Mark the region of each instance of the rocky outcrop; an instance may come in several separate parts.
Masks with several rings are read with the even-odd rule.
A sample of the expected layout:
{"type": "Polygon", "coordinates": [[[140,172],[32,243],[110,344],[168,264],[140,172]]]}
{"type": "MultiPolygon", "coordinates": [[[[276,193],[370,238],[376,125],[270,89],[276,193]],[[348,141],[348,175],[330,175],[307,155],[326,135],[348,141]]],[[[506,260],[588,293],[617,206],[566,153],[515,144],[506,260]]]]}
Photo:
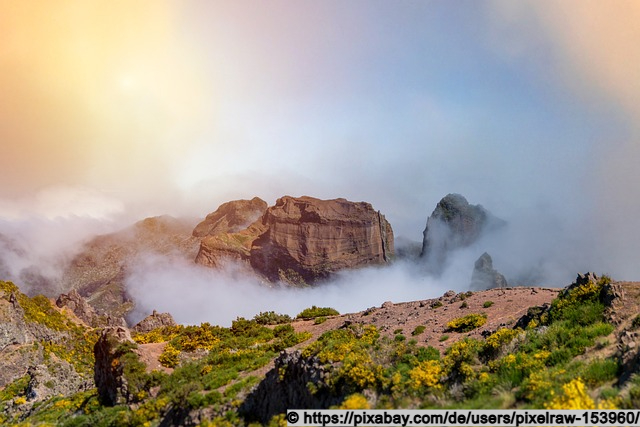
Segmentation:
{"type": "Polygon", "coordinates": [[[366,202],[351,202],[344,199],[322,200],[306,196],[297,198],[286,196],[277,200],[275,206],[269,207],[261,218],[242,231],[206,237],[202,241],[196,262],[208,266],[219,266],[229,261],[240,262],[250,266],[252,270],[272,281],[280,280],[293,284],[309,284],[329,277],[337,271],[371,265],[385,264],[394,257],[393,230],[383,215],[366,202]]]}
{"type": "Polygon", "coordinates": [[[238,200],[227,202],[219,206],[216,211],[208,215],[205,220],[199,223],[193,230],[193,236],[201,238],[208,236],[213,236],[224,233],[236,233],[246,228],[261,217],[268,207],[267,202],[257,197],[250,200],[238,200]]]}
{"type": "Polygon", "coordinates": [[[94,379],[100,401],[105,405],[110,406],[127,403],[133,400],[128,380],[125,376],[125,362],[122,356],[130,352],[131,348],[135,347],[135,344],[131,337],[129,330],[122,327],[108,327],[103,330],[99,339],[94,346],[95,365],[94,372],[94,379]]]}
{"type": "Polygon", "coordinates": [[[126,291],[125,280],[132,265],[139,257],[148,254],[155,254],[192,261],[197,253],[199,240],[191,235],[195,221],[164,216],[145,219],[119,232],[95,237],[84,245],[82,249],[71,261],[62,278],[62,288],[66,290],[74,289],[101,315],[110,315],[116,318],[124,317],[134,306],[133,301],[126,291]]]}
{"type": "Polygon", "coordinates": [[[475,262],[470,285],[470,290],[483,290],[497,288],[503,288],[508,286],[508,283],[503,275],[493,268],[493,262],[491,257],[486,251],[475,262]]]}
{"type": "Polygon", "coordinates": [[[98,315],[96,312],[78,292],[74,289],[67,294],[61,294],[56,301],[56,305],[61,308],[65,307],[72,311],[77,317],[87,325],[92,326],[97,326],[98,322],[98,315]]]}
{"type": "Polygon", "coordinates": [[[176,323],[170,313],[158,313],[154,310],[151,315],[148,316],[141,321],[132,328],[133,331],[140,333],[146,333],[157,328],[165,326],[176,326],[176,323]]]}
{"type": "Polygon", "coordinates": [[[331,391],[325,382],[326,370],[317,358],[304,358],[298,350],[290,353],[283,351],[275,361],[275,367],[267,373],[264,379],[246,398],[239,410],[247,420],[266,423],[275,415],[292,408],[309,408],[324,409],[341,402],[345,397],[335,390],[331,391]]]}
{"type": "Polygon", "coordinates": [[[492,215],[480,205],[472,205],[460,194],[450,194],[441,199],[427,221],[426,227],[423,233],[423,243],[420,257],[423,259],[428,271],[432,274],[439,275],[444,271],[448,256],[452,251],[469,246],[477,241],[486,230],[502,226],[505,222],[492,215]]]}
{"type": "Polygon", "coordinates": [[[41,401],[53,396],[61,395],[66,396],[93,388],[93,382],[78,375],[72,365],[65,361],[58,359],[56,364],[49,363],[49,367],[43,364],[29,367],[27,374],[29,378],[25,394],[28,401],[41,401]]]}

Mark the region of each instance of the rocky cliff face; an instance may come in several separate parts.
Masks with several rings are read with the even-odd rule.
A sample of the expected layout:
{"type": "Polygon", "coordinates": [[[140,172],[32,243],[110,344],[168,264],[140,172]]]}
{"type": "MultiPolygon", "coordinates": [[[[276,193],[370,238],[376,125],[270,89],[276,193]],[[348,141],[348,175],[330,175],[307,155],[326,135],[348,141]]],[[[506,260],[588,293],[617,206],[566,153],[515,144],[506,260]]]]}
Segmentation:
{"type": "Polygon", "coordinates": [[[458,194],[449,194],[440,200],[427,222],[423,235],[423,242],[421,256],[430,273],[438,275],[442,273],[445,267],[449,253],[457,249],[467,247],[476,242],[486,230],[504,225],[504,221],[497,218],[492,215],[480,205],[470,205],[464,197],[458,194]]]}
{"type": "Polygon", "coordinates": [[[257,197],[250,200],[237,200],[228,202],[223,204],[214,212],[208,215],[205,220],[199,223],[193,230],[192,236],[202,238],[208,236],[213,236],[225,233],[236,233],[246,228],[261,217],[268,207],[267,202],[257,197]]]}
{"type": "Polygon", "coordinates": [[[277,200],[276,205],[268,208],[261,218],[242,231],[235,233],[224,233],[203,239],[196,262],[210,266],[218,266],[229,260],[243,262],[261,275],[272,281],[281,280],[294,284],[312,283],[326,278],[340,270],[387,263],[394,257],[393,230],[382,214],[374,210],[370,204],[363,202],[351,202],[344,199],[321,200],[310,197],[297,198],[286,196],[277,200]]]}

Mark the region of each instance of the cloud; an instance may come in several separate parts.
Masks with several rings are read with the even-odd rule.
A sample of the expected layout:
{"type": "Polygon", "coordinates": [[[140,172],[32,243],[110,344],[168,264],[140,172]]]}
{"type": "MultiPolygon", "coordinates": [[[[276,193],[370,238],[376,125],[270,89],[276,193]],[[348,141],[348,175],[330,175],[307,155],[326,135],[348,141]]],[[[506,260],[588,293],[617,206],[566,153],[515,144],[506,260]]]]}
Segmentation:
{"type": "Polygon", "coordinates": [[[333,282],[312,288],[298,289],[276,286],[268,287],[258,281],[255,277],[247,276],[236,270],[215,270],[179,260],[170,260],[162,256],[146,254],[136,263],[126,282],[128,291],[137,303],[136,309],[130,320],[137,322],[154,309],[165,312],[170,312],[179,323],[197,324],[203,322],[226,325],[239,316],[250,318],[262,311],[274,311],[294,316],[304,309],[313,305],[332,307],[343,313],[360,311],[372,306],[378,306],[385,301],[399,302],[431,298],[441,295],[449,289],[465,290],[471,274],[464,281],[453,275],[439,281],[435,281],[421,274],[408,264],[398,263],[386,268],[369,268],[341,273],[333,282]]]}

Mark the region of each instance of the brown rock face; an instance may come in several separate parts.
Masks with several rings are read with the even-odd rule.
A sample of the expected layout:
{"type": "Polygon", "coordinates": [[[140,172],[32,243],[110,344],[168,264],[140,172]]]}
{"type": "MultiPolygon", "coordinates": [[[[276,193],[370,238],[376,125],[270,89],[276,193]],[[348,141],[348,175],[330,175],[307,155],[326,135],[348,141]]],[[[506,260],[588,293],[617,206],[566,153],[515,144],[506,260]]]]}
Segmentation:
{"type": "Polygon", "coordinates": [[[212,236],[224,233],[235,233],[244,229],[261,217],[268,207],[267,202],[257,197],[250,200],[237,200],[228,202],[223,204],[214,212],[208,215],[205,220],[199,223],[193,231],[193,237],[201,237],[212,236]]]}
{"type": "Polygon", "coordinates": [[[255,271],[272,281],[281,280],[294,284],[312,283],[325,278],[340,270],[387,263],[394,256],[393,230],[382,214],[374,210],[369,203],[348,201],[344,199],[321,200],[306,196],[298,198],[286,196],[277,200],[276,205],[268,208],[261,218],[242,231],[235,233],[225,233],[203,239],[196,262],[204,265],[217,266],[229,260],[246,262],[255,271]]]}

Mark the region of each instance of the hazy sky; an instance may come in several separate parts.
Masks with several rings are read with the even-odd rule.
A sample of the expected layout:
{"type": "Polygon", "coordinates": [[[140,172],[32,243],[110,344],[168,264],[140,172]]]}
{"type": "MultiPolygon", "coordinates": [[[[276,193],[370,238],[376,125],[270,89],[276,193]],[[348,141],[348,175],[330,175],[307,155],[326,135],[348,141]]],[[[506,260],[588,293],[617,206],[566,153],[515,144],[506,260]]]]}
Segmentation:
{"type": "MultiPolygon", "coordinates": [[[[132,211],[141,217],[165,213],[204,216],[226,200],[259,196],[271,203],[284,194],[368,201],[388,216],[398,236],[419,240],[427,217],[439,199],[455,191],[507,219],[524,217],[538,239],[531,244],[541,250],[561,248],[595,271],[619,272],[624,278],[639,279],[640,200],[637,167],[640,126],[640,3],[636,1],[329,1],[61,1],[43,2],[0,0],[0,219],[11,221],[30,216],[53,218],[73,215],[105,218],[132,211]]],[[[516,234],[525,247],[528,233],[516,234]]]]}

